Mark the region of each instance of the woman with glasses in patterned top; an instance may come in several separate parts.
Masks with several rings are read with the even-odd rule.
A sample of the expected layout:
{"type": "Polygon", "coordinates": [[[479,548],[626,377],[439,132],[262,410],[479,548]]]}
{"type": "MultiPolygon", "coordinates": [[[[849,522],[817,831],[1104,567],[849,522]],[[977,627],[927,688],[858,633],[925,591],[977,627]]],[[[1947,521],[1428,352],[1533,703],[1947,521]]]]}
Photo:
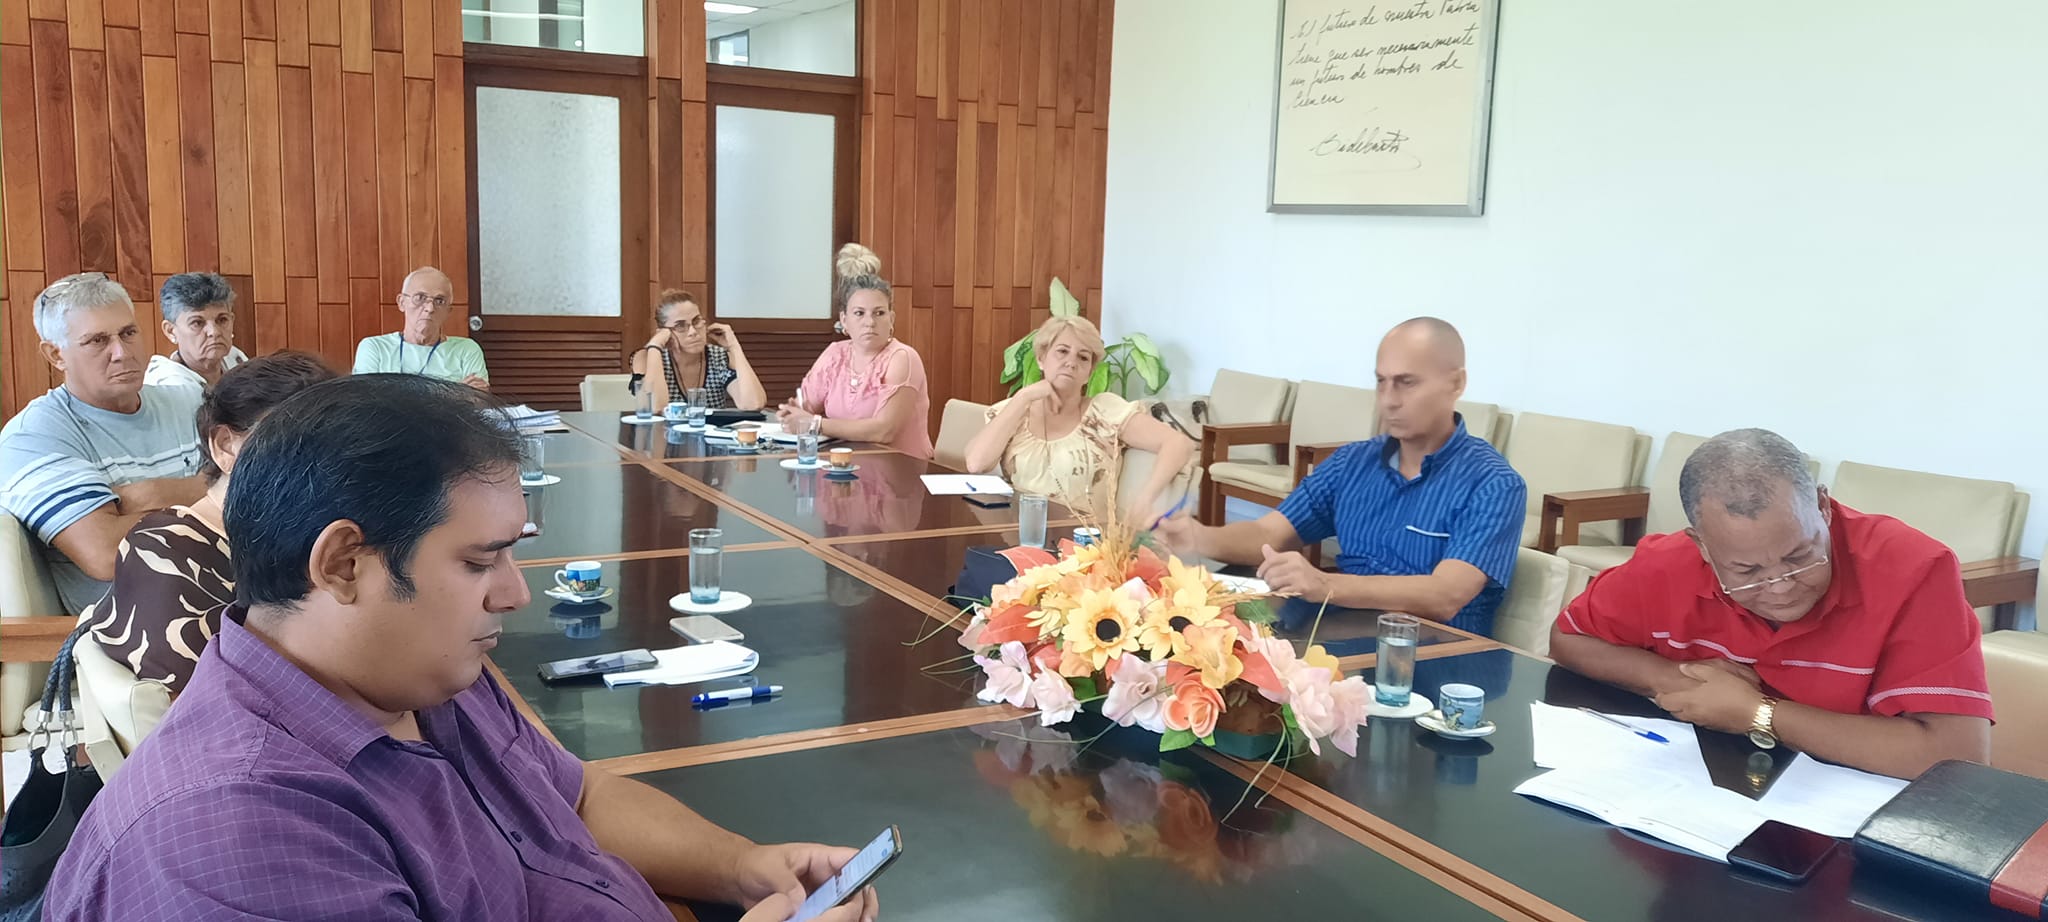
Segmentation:
{"type": "Polygon", "coordinates": [[[765,403],[765,392],[730,325],[709,322],[692,294],[676,288],[662,291],[656,310],[657,329],[651,339],[629,359],[632,375],[629,387],[636,394],[641,387],[658,387],[657,393],[668,395],[663,402],[683,402],[688,389],[703,388],[709,409],[759,410],[765,403]],[[653,373],[648,359],[649,353],[659,356],[661,381],[648,383],[645,379],[653,373]]]}

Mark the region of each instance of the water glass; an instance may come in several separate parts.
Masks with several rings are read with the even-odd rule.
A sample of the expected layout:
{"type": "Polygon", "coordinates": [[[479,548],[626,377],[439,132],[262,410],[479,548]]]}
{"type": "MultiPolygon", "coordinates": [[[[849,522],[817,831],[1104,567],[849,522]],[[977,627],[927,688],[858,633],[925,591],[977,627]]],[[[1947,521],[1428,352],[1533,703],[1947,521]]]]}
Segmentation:
{"type": "Polygon", "coordinates": [[[722,553],[723,534],[721,529],[708,528],[691,530],[689,536],[691,553],[689,567],[690,593],[691,601],[698,604],[709,604],[717,602],[721,597],[722,553]]]}
{"type": "Polygon", "coordinates": [[[1039,494],[1025,494],[1018,497],[1020,545],[1032,547],[1044,547],[1046,540],[1049,497],[1039,494]]]}
{"type": "Polygon", "coordinates": [[[818,462],[819,435],[814,432],[806,431],[798,433],[796,437],[797,459],[800,464],[806,466],[815,466],[818,462]]]}
{"type": "Polygon", "coordinates": [[[685,416],[687,423],[694,428],[704,427],[708,413],[709,391],[705,388],[687,388],[685,392],[686,411],[685,416]]]}
{"type": "Polygon", "coordinates": [[[1411,696],[1416,648],[1419,641],[1419,620],[1409,615],[1390,613],[1380,615],[1377,624],[1377,653],[1375,673],[1375,697],[1379,704],[1391,707],[1407,706],[1411,696]]]}
{"type": "Polygon", "coordinates": [[[544,465],[544,439],[538,436],[523,436],[521,442],[522,449],[520,462],[521,480],[528,483],[535,483],[545,478],[544,465]]]}
{"type": "Polygon", "coordinates": [[[654,387],[643,385],[636,396],[635,411],[635,417],[639,420],[650,420],[654,416],[655,400],[654,387]]]}

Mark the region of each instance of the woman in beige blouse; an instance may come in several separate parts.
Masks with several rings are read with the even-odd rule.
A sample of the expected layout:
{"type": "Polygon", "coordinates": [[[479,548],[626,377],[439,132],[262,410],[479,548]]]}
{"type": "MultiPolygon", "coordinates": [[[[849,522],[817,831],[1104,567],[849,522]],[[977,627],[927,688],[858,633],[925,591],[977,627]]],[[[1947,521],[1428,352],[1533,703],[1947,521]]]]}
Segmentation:
{"type": "Polygon", "coordinates": [[[1033,336],[1033,350],[1044,377],[988,409],[989,425],[969,442],[965,454],[970,471],[985,472],[1000,466],[1019,492],[1045,494],[1084,515],[1105,518],[1114,512],[1139,529],[1150,526],[1149,516],[1158,510],[1162,491],[1189,465],[1193,445],[1184,437],[1119,396],[1107,392],[1084,398],[1084,389],[1105,352],[1102,338],[1094,324],[1081,317],[1052,317],[1033,336]],[[1116,496],[1123,453],[1128,447],[1152,451],[1159,456],[1148,480],[1132,496],[1116,496]]]}

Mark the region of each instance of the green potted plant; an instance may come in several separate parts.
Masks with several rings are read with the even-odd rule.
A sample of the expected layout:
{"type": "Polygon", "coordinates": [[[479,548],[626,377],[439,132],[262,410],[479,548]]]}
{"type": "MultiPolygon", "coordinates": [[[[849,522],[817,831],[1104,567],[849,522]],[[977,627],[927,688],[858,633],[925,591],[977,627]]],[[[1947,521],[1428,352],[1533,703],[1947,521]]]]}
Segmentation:
{"type": "MultiPolygon", "coordinates": [[[[1119,341],[1105,344],[1105,354],[1097,364],[1085,390],[1085,395],[1090,396],[1109,391],[1126,398],[1148,396],[1159,392],[1169,379],[1169,372],[1155,344],[1144,333],[1131,333],[1119,341]],[[1131,391],[1134,381],[1143,387],[1134,395],[1131,391]]],[[[1042,375],[1032,348],[1032,333],[1028,334],[1005,349],[1001,383],[1007,384],[1011,394],[1041,379],[1042,375]]],[[[1080,316],[1081,305],[1059,278],[1053,278],[1050,291],[1050,309],[1054,316],[1080,316]]]]}

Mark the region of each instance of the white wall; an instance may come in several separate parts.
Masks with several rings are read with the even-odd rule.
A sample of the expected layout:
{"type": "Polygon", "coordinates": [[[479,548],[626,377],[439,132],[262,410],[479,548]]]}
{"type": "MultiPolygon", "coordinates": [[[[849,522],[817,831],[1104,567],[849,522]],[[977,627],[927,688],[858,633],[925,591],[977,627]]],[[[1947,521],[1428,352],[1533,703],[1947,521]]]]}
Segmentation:
{"type": "Polygon", "coordinates": [[[1180,393],[1203,390],[1219,366],[1371,387],[1374,346],[1393,322],[1427,312],[1458,323],[1468,342],[1469,398],[1527,410],[1627,424],[1659,436],[1757,425],[1777,430],[1823,461],[1825,478],[1842,459],[2016,482],[2035,499],[2024,550],[2038,556],[2048,535],[2048,259],[2048,2],[1991,0],[1962,7],[1897,0],[1676,4],[1621,0],[1506,0],[1500,28],[1486,216],[1478,218],[1270,215],[1265,210],[1277,0],[1118,0],[1114,36],[1105,241],[1105,322],[1111,332],[1145,330],[1163,346],[1180,393]]]}

